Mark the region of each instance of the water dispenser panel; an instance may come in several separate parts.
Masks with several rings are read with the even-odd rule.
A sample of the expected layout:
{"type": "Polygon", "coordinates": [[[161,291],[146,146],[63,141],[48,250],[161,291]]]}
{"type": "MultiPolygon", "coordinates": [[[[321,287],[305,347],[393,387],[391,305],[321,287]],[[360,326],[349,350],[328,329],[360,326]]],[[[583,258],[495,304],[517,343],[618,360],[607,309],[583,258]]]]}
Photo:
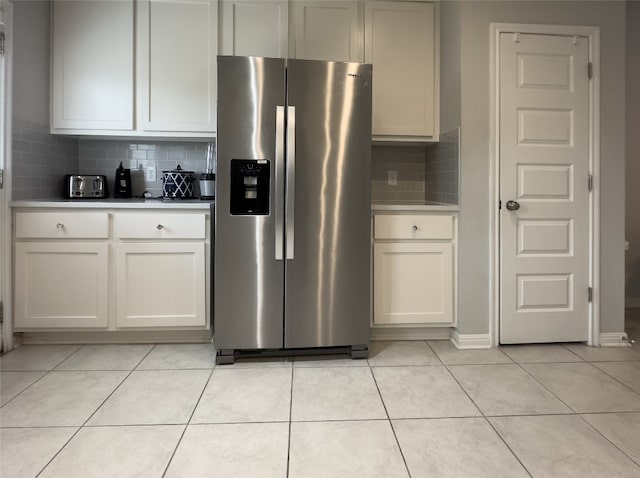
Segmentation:
{"type": "Polygon", "coordinates": [[[269,160],[263,159],[258,160],[232,159],[231,164],[230,211],[231,215],[269,215],[270,186],[270,164],[269,160]]]}

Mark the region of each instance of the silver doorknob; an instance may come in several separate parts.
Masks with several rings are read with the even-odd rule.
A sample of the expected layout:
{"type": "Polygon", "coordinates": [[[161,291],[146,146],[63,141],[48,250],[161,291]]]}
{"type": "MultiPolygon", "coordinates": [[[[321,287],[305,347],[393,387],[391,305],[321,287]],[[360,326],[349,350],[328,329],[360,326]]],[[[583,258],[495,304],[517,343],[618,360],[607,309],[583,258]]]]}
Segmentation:
{"type": "Polygon", "coordinates": [[[64,227],[65,226],[61,223],[57,223],[56,226],[57,229],[63,229],[64,227]]]}
{"type": "Polygon", "coordinates": [[[158,230],[162,230],[164,227],[164,225],[160,224],[158,224],[157,227],[158,230]]]}
{"type": "Polygon", "coordinates": [[[418,230],[418,226],[417,225],[413,225],[412,229],[414,230],[412,231],[416,231],[418,230]]]}
{"type": "Polygon", "coordinates": [[[519,209],[520,208],[520,204],[516,201],[510,200],[506,202],[506,209],[510,211],[515,211],[519,209]]]}

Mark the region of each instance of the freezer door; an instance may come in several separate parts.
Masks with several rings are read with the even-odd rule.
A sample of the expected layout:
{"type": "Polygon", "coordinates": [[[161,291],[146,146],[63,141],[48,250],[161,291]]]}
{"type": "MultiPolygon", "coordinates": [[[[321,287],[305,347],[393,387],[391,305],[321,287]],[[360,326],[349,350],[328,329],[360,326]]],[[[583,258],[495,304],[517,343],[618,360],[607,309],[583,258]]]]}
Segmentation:
{"type": "Polygon", "coordinates": [[[282,59],[220,56],[218,60],[218,109],[217,162],[214,255],[214,340],[217,350],[283,348],[283,293],[284,275],[283,250],[284,144],[285,64],[282,59]]]}
{"type": "Polygon", "coordinates": [[[294,140],[288,139],[286,215],[285,318],[285,347],[294,348],[368,344],[370,309],[370,184],[371,134],[371,65],[345,63],[289,60],[287,76],[289,118],[293,109],[295,120],[294,140]]]}

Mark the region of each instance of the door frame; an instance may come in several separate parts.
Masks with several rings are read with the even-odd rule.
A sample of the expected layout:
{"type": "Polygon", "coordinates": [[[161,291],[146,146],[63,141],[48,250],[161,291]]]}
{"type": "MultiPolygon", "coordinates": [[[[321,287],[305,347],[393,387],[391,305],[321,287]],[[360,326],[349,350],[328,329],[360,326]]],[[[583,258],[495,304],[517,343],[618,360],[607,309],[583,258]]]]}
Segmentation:
{"type": "Polygon", "coordinates": [[[13,304],[12,271],[13,267],[12,244],[12,216],[9,204],[11,200],[12,183],[11,179],[12,143],[12,82],[13,72],[12,68],[13,50],[13,5],[10,1],[0,0],[0,7],[3,11],[2,16],[4,24],[2,28],[5,33],[5,47],[3,76],[0,80],[0,94],[4,95],[4,102],[0,106],[0,115],[2,127],[0,134],[0,154],[3,160],[0,164],[4,169],[3,178],[3,187],[0,191],[0,300],[3,305],[3,320],[1,330],[4,352],[8,351],[13,349],[13,304]]]}
{"type": "Polygon", "coordinates": [[[600,28],[592,26],[523,24],[509,23],[491,23],[490,28],[490,88],[490,211],[491,250],[490,255],[491,268],[490,299],[490,340],[492,348],[499,345],[501,295],[502,287],[500,269],[500,230],[501,226],[498,206],[500,198],[500,156],[498,146],[500,142],[499,114],[500,108],[500,34],[505,33],[516,33],[583,37],[588,39],[589,60],[592,65],[592,77],[589,83],[589,170],[593,177],[592,191],[589,197],[589,258],[588,281],[593,290],[592,302],[588,305],[589,315],[589,338],[587,343],[592,346],[600,346],[600,210],[599,206],[600,187],[600,73],[600,28]]]}

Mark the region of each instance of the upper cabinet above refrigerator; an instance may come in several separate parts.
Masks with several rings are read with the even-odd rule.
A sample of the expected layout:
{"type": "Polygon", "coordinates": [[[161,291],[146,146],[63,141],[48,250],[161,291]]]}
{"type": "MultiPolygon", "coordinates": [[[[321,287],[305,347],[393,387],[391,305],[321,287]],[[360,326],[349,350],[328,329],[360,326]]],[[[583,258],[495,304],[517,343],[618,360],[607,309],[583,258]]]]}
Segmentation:
{"type": "Polygon", "coordinates": [[[382,1],[365,2],[364,32],[365,36],[365,62],[373,64],[373,116],[372,131],[374,140],[391,141],[437,141],[439,132],[439,39],[437,5],[430,3],[382,1]]]}
{"type": "Polygon", "coordinates": [[[110,136],[162,136],[211,138],[216,132],[216,59],[218,52],[218,5],[216,0],[152,0],[118,1],[99,0],[95,1],[54,1],[52,9],[52,64],[51,133],[110,136]]]}
{"type": "Polygon", "coordinates": [[[439,133],[439,24],[438,7],[436,3],[420,1],[405,2],[392,0],[379,1],[315,0],[268,1],[260,0],[220,0],[220,33],[221,53],[228,55],[243,55],[350,62],[364,62],[373,64],[373,141],[437,141],[439,133]]]}
{"type": "Polygon", "coordinates": [[[219,27],[220,55],[247,56],[255,56],[275,58],[286,58],[288,54],[288,2],[284,0],[273,1],[255,0],[220,0],[219,7],[220,18],[219,27]]]}

